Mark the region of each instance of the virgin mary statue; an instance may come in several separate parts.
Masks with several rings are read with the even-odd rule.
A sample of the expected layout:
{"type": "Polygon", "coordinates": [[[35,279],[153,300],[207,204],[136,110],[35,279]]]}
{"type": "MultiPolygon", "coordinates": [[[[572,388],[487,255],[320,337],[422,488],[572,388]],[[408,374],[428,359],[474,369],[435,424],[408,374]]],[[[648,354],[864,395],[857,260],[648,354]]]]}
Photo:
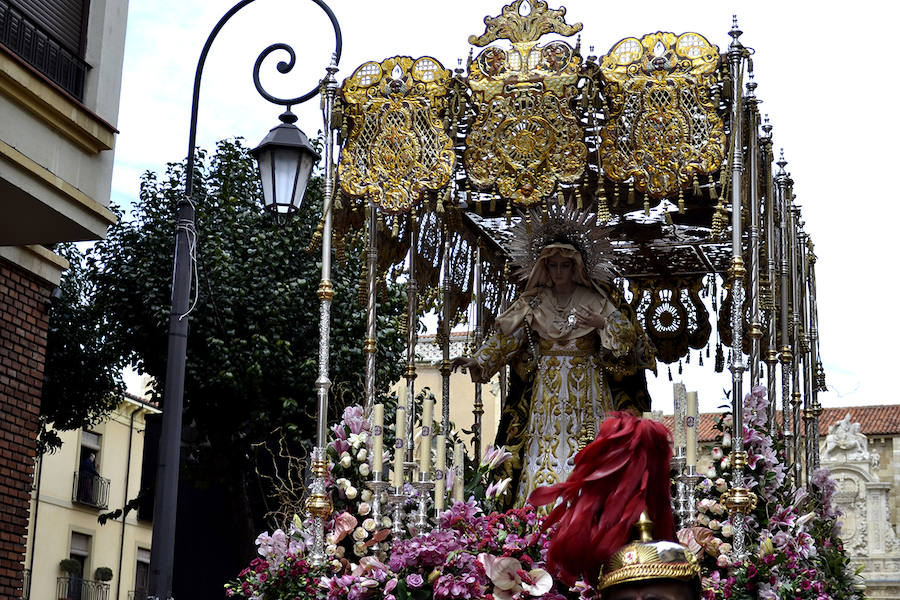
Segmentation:
{"type": "Polygon", "coordinates": [[[486,382],[506,363],[513,367],[507,403],[503,410],[496,444],[503,444],[513,455],[506,474],[512,478],[507,504],[523,505],[535,487],[552,485],[565,480],[573,468],[575,453],[591,441],[606,412],[626,410],[639,414],[650,409],[643,369],[656,367],[652,351],[630,308],[611,284],[609,243],[590,219],[570,208],[557,207],[528,233],[519,229],[516,247],[511,252],[519,272],[526,280],[524,290],[510,308],[497,318],[495,331],[471,357],[458,358],[454,365],[467,367],[474,382],[486,382]]]}

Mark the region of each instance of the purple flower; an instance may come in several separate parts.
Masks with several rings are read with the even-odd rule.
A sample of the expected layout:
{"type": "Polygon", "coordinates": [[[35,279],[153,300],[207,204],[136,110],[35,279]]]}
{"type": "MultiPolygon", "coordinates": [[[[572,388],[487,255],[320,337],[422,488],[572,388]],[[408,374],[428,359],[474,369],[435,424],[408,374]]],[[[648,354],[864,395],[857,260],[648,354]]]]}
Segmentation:
{"type": "Polygon", "coordinates": [[[407,575],[406,580],[407,586],[414,588],[420,588],[424,583],[424,579],[419,573],[414,573],[407,575]]]}

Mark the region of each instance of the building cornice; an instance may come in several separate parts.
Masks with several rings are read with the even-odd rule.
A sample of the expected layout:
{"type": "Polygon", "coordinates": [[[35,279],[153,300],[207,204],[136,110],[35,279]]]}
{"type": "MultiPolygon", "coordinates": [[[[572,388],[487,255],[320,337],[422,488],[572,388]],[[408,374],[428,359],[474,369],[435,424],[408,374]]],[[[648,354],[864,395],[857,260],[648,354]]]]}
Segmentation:
{"type": "Polygon", "coordinates": [[[96,154],[113,148],[117,129],[35,71],[18,57],[12,54],[0,44],[0,93],[31,113],[49,127],[67,138],[88,153],[96,154]]]}
{"type": "Polygon", "coordinates": [[[52,286],[59,286],[61,273],[70,266],[67,260],[42,246],[35,245],[27,246],[0,246],[0,257],[47,282],[52,286]]]}
{"type": "Polygon", "coordinates": [[[103,224],[103,230],[117,221],[116,215],[107,208],[80,190],[5,142],[0,139],[0,158],[4,159],[38,181],[54,190],[70,200],[83,211],[92,218],[100,220],[103,224]]]}

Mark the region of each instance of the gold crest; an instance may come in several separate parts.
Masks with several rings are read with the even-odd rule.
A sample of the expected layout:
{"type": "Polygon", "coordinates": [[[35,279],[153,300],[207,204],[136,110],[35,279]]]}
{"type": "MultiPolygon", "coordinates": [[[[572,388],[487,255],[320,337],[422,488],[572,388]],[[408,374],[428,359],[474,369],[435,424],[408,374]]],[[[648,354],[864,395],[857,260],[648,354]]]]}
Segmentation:
{"type": "Polygon", "coordinates": [[[407,213],[419,201],[426,190],[438,190],[449,182],[456,161],[451,140],[444,130],[439,116],[446,108],[448,84],[452,75],[436,59],[429,57],[417,58],[398,56],[380,62],[363,63],[342,85],[342,92],[351,126],[338,166],[340,186],[345,194],[356,197],[366,196],[387,213],[407,213]]]}
{"type": "Polygon", "coordinates": [[[496,185],[499,194],[522,206],[532,205],[552,193],[558,182],[571,183],[579,180],[584,173],[587,151],[583,139],[584,133],[569,104],[576,95],[582,57],[573,47],[562,41],[554,41],[542,46],[537,41],[542,34],[554,32],[570,36],[581,29],[580,23],[570,27],[563,19],[565,9],[549,10],[545,2],[530,4],[525,0],[518,0],[503,8],[500,17],[486,18],[486,33],[479,37],[471,36],[470,43],[481,46],[498,39],[508,39],[513,47],[488,46],[469,63],[468,78],[477,117],[467,137],[467,147],[463,159],[469,179],[475,188],[486,189],[496,185]]]}
{"type": "Polygon", "coordinates": [[[601,163],[607,177],[620,183],[632,178],[636,189],[658,199],[673,195],[690,186],[695,174],[710,174],[718,169],[724,159],[725,139],[724,127],[711,93],[719,58],[718,49],[697,33],[676,34],[657,32],[638,39],[633,37],[622,39],[602,58],[600,67],[609,117],[601,132],[601,163]]]}

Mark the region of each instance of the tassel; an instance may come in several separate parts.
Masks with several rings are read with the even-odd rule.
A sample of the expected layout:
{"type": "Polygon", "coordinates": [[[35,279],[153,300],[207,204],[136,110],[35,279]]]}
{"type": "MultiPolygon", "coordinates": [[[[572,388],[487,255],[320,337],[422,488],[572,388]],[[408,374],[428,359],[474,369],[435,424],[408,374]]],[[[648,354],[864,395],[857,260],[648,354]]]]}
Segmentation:
{"type": "Polygon", "coordinates": [[[635,191],[633,181],[629,181],[628,186],[627,205],[632,205],[636,202],[635,191]]]}
{"type": "Polygon", "coordinates": [[[668,368],[668,378],[670,382],[673,381],[673,378],[671,370],[671,365],[670,365],[666,368],[668,368]]]}
{"type": "Polygon", "coordinates": [[[680,188],[678,191],[678,195],[677,199],[678,203],[678,213],[684,213],[685,207],[685,202],[683,192],[680,188]]]}
{"type": "Polygon", "coordinates": [[[683,361],[679,360],[678,369],[678,374],[680,375],[683,373],[682,362],[683,361]]]}
{"type": "Polygon", "coordinates": [[[643,205],[645,216],[649,217],[650,215],[650,209],[651,207],[650,202],[650,198],[649,194],[645,194],[644,197],[644,201],[643,205]]]}
{"type": "Polygon", "coordinates": [[[620,195],[619,188],[618,184],[613,183],[613,207],[618,207],[620,203],[620,195]]]}
{"type": "Polygon", "coordinates": [[[699,197],[700,191],[700,186],[699,179],[696,173],[694,173],[692,183],[692,190],[694,195],[699,197]]]}
{"type": "Polygon", "coordinates": [[[507,227],[511,227],[512,213],[512,202],[507,200],[505,214],[506,218],[506,223],[507,227]]]}

